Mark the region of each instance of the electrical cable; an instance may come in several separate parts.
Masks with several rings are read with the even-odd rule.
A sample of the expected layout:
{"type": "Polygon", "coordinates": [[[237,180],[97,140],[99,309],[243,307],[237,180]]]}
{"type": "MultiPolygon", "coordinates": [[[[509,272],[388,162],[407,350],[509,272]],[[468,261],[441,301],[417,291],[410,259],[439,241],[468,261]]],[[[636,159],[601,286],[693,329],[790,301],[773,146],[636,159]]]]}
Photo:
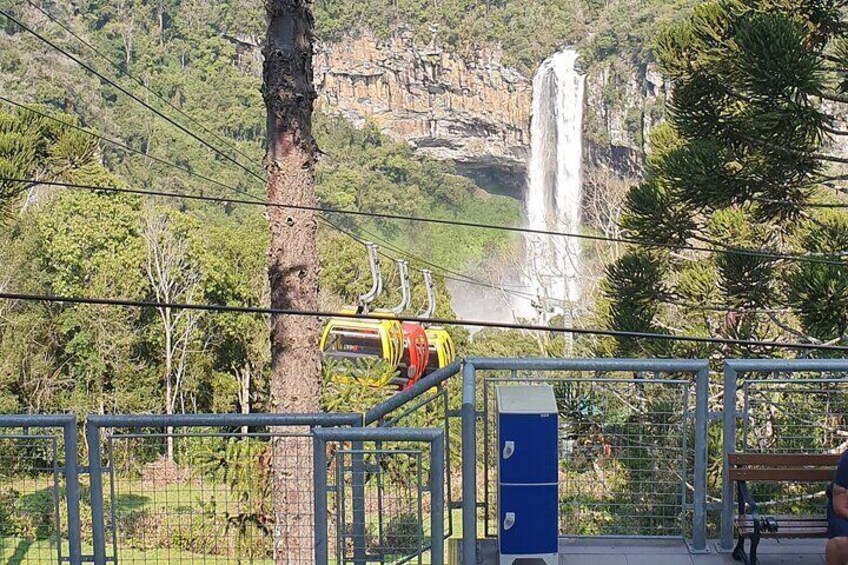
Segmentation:
{"type": "Polygon", "coordinates": [[[178,309],[248,314],[281,315],[371,320],[389,320],[434,325],[452,325],[575,334],[580,335],[595,335],[619,338],[648,339],[682,342],[807,350],[834,351],[844,353],[848,352],[848,346],[755,340],[743,340],[727,338],[713,338],[630,331],[581,328],[553,327],[539,325],[497,322],[478,320],[457,320],[438,318],[427,318],[408,316],[397,316],[377,312],[368,314],[328,312],[317,310],[302,310],[189,303],[179,303],[116,299],[46,295],[0,292],[0,299],[38,302],[134,307],[139,308],[178,309]]]}
{"type": "MultiPolygon", "coordinates": [[[[728,248],[716,249],[704,247],[650,242],[627,238],[619,238],[524,228],[432,218],[329,208],[318,206],[311,206],[275,203],[257,199],[250,201],[235,199],[158,191],[145,191],[105,186],[84,186],[76,185],[76,188],[117,192],[146,193],[155,196],[198,200],[222,203],[271,207],[373,218],[484,229],[590,240],[619,243],[649,248],[654,247],[712,253],[722,253],[791,261],[848,266],[848,263],[823,257],[835,257],[835,255],[799,255],[778,253],[742,248],[728,248]]],[[[29,179],[19,179],[8,177],[3,179],[9,182],[34,182],[29,179]]],[[[65,186],[70,189],[75,186],[65,186]]]]}
{"type": "MultiPolygon", "coordinates": [[[[39,110],[31,106],[14,101],[0,95],[0,101],[12,106],[45,118],[61,125],[91,136],[130,153],[137,155],[173,169],[178,170],[191,176],[233,192],[252,198],[251,204],[263,203],[261,197],[193,171],[186,167],[152,155],[131,147],[121,142],[72,123],[60,119],[48,113],[39,110]]],[[[116,187],[101,187],[96,190],[123,190],[116,187]]],[[[20,182],[36,182],[21,179],[20,182]]],[[[47,181],[37,181],[41,184],[46,184],[47,181]]],[[[87,188],[87,190],[93,190],[93,188],[87,188]]]]}
{"type": "Polygon", "coordinates": [[[140,79],[136,77],[123,67],[76,33],[54,16],[31,0],[26,0],[29,5],[36,9],[58,26],[73,37],[80,43],[104,60],[121,74],[132,80],[140,86],[147,92],[163,102],[175,111],[208,134],[212,136],[219,142],[232,151],[249,160],[254,158],[241,151],[231,143],[213,131],[207,128],[197,120],[172,103],[163,96],[149,87],[140,79]]]}

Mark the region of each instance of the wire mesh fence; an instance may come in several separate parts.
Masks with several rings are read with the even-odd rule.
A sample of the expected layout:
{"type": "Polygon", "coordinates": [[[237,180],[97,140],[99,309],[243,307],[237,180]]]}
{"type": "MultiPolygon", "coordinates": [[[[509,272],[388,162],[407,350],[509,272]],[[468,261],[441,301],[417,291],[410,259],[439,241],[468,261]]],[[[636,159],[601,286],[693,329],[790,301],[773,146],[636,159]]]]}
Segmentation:
{"type": "Polygon", "coordinates": [[[693,428],[694,400],[689,382],[655,375],[604,375],[587,378],[578,373],[564,373],[489,378],[483,381],[484,422],[482,435],[484,468],[485,532],[491,536],[497,535],[497,416],[494,388],[514,384],[547,384],[553,387],[559,413],[559,510],[561,535],[614,535],[681,536],[689,532],[692,482],[693,428]]]}
{"type": "Polygon", "coordinates": [[[107,538],[111,542],[113,558],[122,563],[272,563],[275,555],[286,555],[289,563],[313,563],[313,518],[312,443],[309,430],[241,433],[195,429],[165,433],[155,430],[129,433],[111,432],[105,436],[108,485],[104,492],[104,502],[107,538]]]}
{"type": "MultiPolygon", "coordinates": [[[[759,453],[841,453],[848,448],[848,380],[830,377],[812,378],[808,375],[800,375],[796,378],[762,378],[758,375],[756,379],[748,379],[742,385],[742,419],[738,445],[740,451],[759,453]]],[[[824,514],[826,501],[825,496],[826,483],[752,483],[747,486],[762,511],[772,514],[824,514]]]]}
{"type": "Polygon", "coordinates": [[[1,430],[0,435],[0,563],[31,563],[35,564],[60,563],[67,554],[67,541],[65,513],[66,508],[62,500],[63,483],[61,469],[63,464],[59,442],[61,437],[47,433],[29,434],[22,430],[1,430]]]}
{"type": "Polygon", "coordinates": [[[420,449],[375,448],[365,450],[346,449],[337,451],[334,458],[335,472],[334,492],[336,504],[334,510],[338,540],[336,558],[336,563],[382,563],[423,562],[424,555],[431,542],[429,522],[425,517],[430,508],[427,474],[420,449]],[[357,528],[354,516],[361,507],[363,528],[357,528]],[[361,484],[363,488],[357,489],[356,484],[361,484]]]}
{"type": "MultiPolygon", "coordinates": [[[[335,555],[328,546],[326,553],[327,562],[340,564],[393,563],[443,563],[444,549],[444,491],[445,463],[444,432],[438,429],[384,428],[342,430],[316,430],[316,487],[327,494],[316,499],[316,518],[326,515],[326,520],[320,520],[316,529],[316,547],[323,549],[322,540],[333,536],[328,527],[335,520],[335,555]]],[[[319,551],[315,559],[323,563],[324,559],[319,551]]]]}
{"type": "MultiPolygon", "coordinates": [[[[446,383],[436,388],[432,389],[407,404],[393,411],[376,423],[378,427],[393,428],[436,428],[444,430],[445,438],[445,507],[449,509],[458,507],[456,497],[461,485],[461,476],[455,454],[459,453],[461,438],[459,422],[455,421],[453,406],[459,405],[456,387],[450,387],[446,383]]],[[[445,534],[448,538],[453,535],[454,521],[452,512],[446,512],[445,534]]],[[[425,468],[429,468],[429,460],[422,461],[425,468]]],[[[425,450],[422,455],[426,457],[430,454],[425,450]]]]}

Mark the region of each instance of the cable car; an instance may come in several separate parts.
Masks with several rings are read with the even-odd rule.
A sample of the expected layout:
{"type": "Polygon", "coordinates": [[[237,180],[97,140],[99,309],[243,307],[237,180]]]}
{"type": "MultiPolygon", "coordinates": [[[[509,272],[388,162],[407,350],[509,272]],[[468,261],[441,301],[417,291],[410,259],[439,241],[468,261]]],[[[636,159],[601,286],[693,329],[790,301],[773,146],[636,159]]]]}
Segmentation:
{"type": "MultiPolygon", "coordinates": [[[[404,350],[404,332],[400,322],[392,319],[374,320],[337,317],[330,319],[325,326],[320,343],[323,359],[355,361],[365,359],[382,359],[390,370],[377,374],[367,374],[364,379],[348,366],[330,372],[329,378],[334,381],[348,384],[359,383],[375,387],[382,387],[392,384],[404,350]]],[[[358,305],[356,309],[342,310],[347,314],[368,314],[370,305],[382,292],[382,283],[377,246],[368,241],[367,246],[372,282],[370,290],[358,297],[358,305]]]]}
{"type": "MultiPolygon", "coordinates": [[[[372,320],[333,318],[325,326],[320,344],[324,357],[330,359],[355,361],[359,359],[374,358],[382,359],[390,368],[396,368],[400,364],[404,349],[404,331],[398,320],[372,320]]],[[[372,375],[364,382],[358,380],[347,371],[342,374],[332,374],[331,378],[339,382],[348,383],[361,382],[367,386],[382,387],[391,384],[394,375],[390,372],[379,375],[372,375]]]]}
{"type": "Polygon", "coordinates": [[[445,329],[438,327],[431,327],[426,330],[427,339],[429,346],[429,357],[427,366],[424,372],[425,376],[439,369],[447,366],[454,362],[456,355],[455,347],[451,337],[445,329]]]}

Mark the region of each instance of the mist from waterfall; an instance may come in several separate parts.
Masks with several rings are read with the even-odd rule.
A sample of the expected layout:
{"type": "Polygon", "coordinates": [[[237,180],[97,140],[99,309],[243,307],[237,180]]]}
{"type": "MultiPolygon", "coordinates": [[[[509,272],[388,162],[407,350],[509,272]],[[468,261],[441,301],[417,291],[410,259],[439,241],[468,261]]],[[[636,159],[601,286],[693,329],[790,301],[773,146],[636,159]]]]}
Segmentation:
{"type": "MultiPolygon", "coordinates": [[[[582,131],[585,76],[578,73],[576,66],[578,55],[573,49],[563,49],[543,62],[534,76],[531,127],[531,153],[525,202],[526,227],[561,232],[579,232],[581,218],[581,203],[582,131]]],[[[522,279],[525,292],[534,296],[535,307],[529,299],[523,301],[516,313],[524,318],[545,320],[557,314],[565,314],[567,318],[580,297],[579,272],[580,245],[578,240],[571,238],[525,234],[522,279]]]]}

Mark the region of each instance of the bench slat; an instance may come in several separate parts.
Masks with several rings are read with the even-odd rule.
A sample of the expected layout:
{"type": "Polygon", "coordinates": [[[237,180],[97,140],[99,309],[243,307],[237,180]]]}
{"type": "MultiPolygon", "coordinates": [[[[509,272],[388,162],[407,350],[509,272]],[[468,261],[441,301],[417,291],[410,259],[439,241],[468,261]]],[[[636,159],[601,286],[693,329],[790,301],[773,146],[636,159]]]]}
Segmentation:
{"type": "MultiPolygon", "coordinates": [[[[820,538],[827,537],[827,528],[800,528],[784,532],[779,530],[777,533],[767,532],[761,532],[759,537],[772,539],[793,538],[799,539],[808,538],[820,538]]],[[[740,536],[746,538],[753,536],[753,529],[739,529],[738,531],[740,536]]]]}
{"type": "Polygon", "coordinates": [[[787,467],[822,466],[835,468],[839,460],[840,454],[796,454],[764,453],[734,453],[728,455],[729,463],[734,466],[756,466],[787,467]]]}
{"type": "MultiPolygon", "coordinates": [[[[763,514],[760,516],[773,518],[779,522],[783,521],[792,522],[792,521],[799,522],[822,522],[826,523],[827,519],[825,515],[783,515],[763,514]]],[[[737,523],[747,522],[749,523],[753,521],[753,517],[749,514],[735,517],[737,523]]]]}
{"type": "Polygon", "coordinates": [[[828,482],[832,480],[835,472],[834,468],[825,469],[807,468],[780,468],[776,469],[754,468],[741,468],[731,469],[729,473],[731,481],[788,481],[811,482],[828,482]]]}

